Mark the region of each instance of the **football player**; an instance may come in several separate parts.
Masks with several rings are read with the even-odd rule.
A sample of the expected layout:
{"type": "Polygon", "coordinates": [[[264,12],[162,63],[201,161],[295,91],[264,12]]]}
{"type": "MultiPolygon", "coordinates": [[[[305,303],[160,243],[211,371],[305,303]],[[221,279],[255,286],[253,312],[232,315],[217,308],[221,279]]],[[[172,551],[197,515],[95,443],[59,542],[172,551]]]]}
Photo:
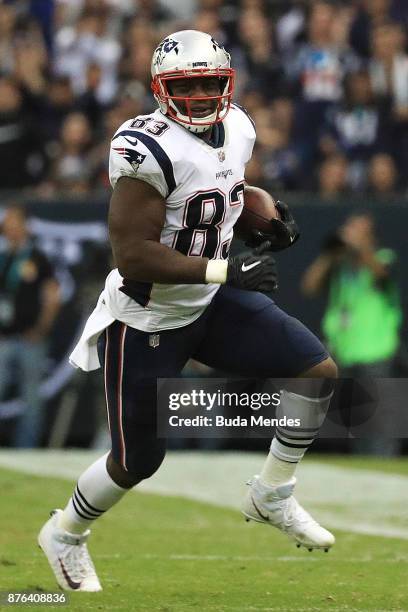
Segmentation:
{"type": "Polygon", "coordinates": [[[277,274],[272,252],[291,245],[298,236],[296,225],[285,204],[280,206],[282,220],[271,224],[270,236],[256,236],[254,249],[230,258],[229,249],[235,224],[242,210],[245,185],[245,166],[250,159],[255,139],[255,126],[245,111],[233,103],[234,77],[229,55],[209,34],[191,30],[177,32],[163,40],[154,52],[152,63],[152,86],[159,108],[150,114],[127,120],[113,136],[110,154],[110,178],[113,189],[109,214],[110,239],[117,268],[108,275],[104,289],[71,357],[71,363],[87,371],[103,366],[112,449],[88,468],[81,476],[65,509],[54,511],[39,533],[39,542],[62,589],[97,591],[102,589],[86,545],[92,522],[116,504],[129,489],[155,473],[165,457],[165,441],[156,437],[155,405],[157,377],[177,377],[189,358],[238,375],[254,377],[293,377],[296,381],[281,393],[281,413],[308,423],[304,429],[278,428],[261,473],[251,478],[243,509],[244,517],[279,528],[300,546],[327,550],[334,544],[334,536],[318,524],[293,497],[295,467],[315,438],[328,408],[337,367],[320,342],[304,325],[281,310],[263,291],[270,292],[277,287],[277,274]]]}

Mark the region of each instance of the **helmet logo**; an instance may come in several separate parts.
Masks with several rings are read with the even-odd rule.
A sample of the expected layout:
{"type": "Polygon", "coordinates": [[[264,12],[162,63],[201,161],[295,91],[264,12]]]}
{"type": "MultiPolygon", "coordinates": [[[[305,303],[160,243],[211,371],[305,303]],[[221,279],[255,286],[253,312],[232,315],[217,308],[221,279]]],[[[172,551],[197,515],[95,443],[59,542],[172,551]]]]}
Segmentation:
{"type": "MultiPolygon", "coordinates": [[[[151,87],[155,98],[159,104],[161,112],[180,124],[190,131],[197,134],[205,132],[213,125],[223,121],[230,108],[234,89],[235,71],[230,65],[230,55],[212,36],[206,33],[193,30],[183,30],[167,36],[157,47],[153,55],[151,68],[152,78],[151,87]],[[201,91],[201,95],[181,95],[182,88],[178,89],[172,81],[191,79],[191,84],[195,86],[200,78],[207,78],[218,79],[219,87],[201,91]],[[205,101],[205,114],[203,104],[199,100],[205,101]]],[[[193,87],[184,90],[188,93],[197,89],[193,87]]]]}
{"type": "Polygon", "coordinates": [[[179,42],[175,40],[168,37],[168,38],[164,39],[157,48],[155,52],[157,55],[155,62],[154,61],[155,65],[161,65],[164,59],[167,54],[174,50],[177,55],[179,51],[178,48],[179,42]]]}
{"type": "Polygon", "coordinates": [[[212,36],[211,41],[211,42],[213,46],[214,51],[217,51],[217,49],[223,49],[223,48],[212,36]]]}

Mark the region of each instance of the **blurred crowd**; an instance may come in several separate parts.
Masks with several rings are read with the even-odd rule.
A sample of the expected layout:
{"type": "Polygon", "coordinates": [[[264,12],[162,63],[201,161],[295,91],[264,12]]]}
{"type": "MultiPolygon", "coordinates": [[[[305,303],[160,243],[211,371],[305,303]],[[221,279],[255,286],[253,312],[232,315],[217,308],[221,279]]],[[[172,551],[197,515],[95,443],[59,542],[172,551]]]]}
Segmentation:
{"type": "Polygon", "coordinates": [[[402,0],[295,1],[265,0],[54,0],[3,0],[0,4],[0,187],[11,190],[25,188],[30,194],[42,198],[85,196],[108,188],[107,159],[110,137],[123,121],[156,107],[150,91],[150,63],[152,52],[161,38],[175,30],[191,28],[209,32],[231,52],[237,75],[236,100],[246,107],[256,122],[258,140],[247,174],[248,182],[266,185],[273,190],[318,191],[324,200],[355,193],[387,199],[407,191],[408,141],[408,56],[407,51],[408,1],[402,0]]]}

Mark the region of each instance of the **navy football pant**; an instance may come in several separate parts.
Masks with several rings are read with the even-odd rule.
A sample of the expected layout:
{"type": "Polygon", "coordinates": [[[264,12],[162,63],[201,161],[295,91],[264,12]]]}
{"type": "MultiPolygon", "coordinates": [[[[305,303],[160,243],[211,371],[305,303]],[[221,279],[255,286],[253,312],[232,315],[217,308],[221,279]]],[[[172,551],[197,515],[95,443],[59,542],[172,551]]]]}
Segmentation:
{"type": "Polygon", "coordinates": [[[165,456],[165,441],[156,438],[156,378],[177,377],[190,357],[209,366],[236,375],[264,378],[271,377],[295,377],[327,358],[328,354],[318,338],[296,319],[285,313],[268,297],[260,293],[241,290],[222,286],[205,312],[194,322],[181,328],[161,331],[159,335],[159,345],[153,348],[149,344],[150,333],[137,330],[116,320],[99,338],[98,349],[104,372],[107,408],[114,460],[138,479],[148,478],[158,469],[165,456]]]}

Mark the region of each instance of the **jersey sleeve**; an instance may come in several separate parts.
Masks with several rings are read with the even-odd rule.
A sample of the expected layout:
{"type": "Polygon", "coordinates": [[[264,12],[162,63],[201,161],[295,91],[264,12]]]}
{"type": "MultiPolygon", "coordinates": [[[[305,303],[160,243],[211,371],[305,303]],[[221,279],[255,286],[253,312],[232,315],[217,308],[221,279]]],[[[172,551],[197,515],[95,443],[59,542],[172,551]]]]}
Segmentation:
{"type": "Polygon", "coordinates": [[[248,163],[252,156],[252,153],[256,138],[256,134],[255,123],[251,116],[245,108],[238,104],[234,103],[232,107],[238,114],[239,120],[238,118],[239,126],[240,130],[244,138],[246,143],[245,152],[245,164],[248,163]]]}
{"type": "Polygon", "coordinates": [[[117,132],[111,142],[109,165],[109,174],[110,182],[113,188],[120,177],[125,176],[138,179],[146,182],[155,188],[164,198],[168,197],[175,186],[172,165],[169,158],[164,150],[155,138],[124,125],[117,132]]]}

